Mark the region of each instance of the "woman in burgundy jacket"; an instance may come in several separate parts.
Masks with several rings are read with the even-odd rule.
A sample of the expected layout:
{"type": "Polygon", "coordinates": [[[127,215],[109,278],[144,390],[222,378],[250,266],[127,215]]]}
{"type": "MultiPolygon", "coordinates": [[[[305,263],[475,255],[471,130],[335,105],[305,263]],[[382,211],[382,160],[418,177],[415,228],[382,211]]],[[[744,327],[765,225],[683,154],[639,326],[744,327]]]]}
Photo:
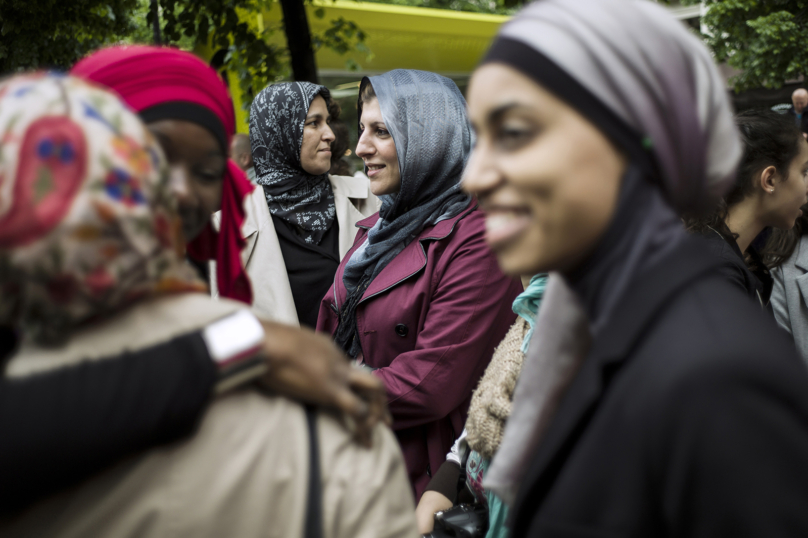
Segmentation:
{"type": "Polygon", "coordinates": [[[490,360],[494,349],[515,319],[509,305],[523,289],[519,281],[503,276],[485,242],[484,218],[475,201],[460,190],[461,175],[470,152],[472,136],[465,111],[465,101],[453,81],[432,73],[397,69],[384,75],[363,79],[359,97],[360,137],[356,152],[364,160],[373,193],[383,200],[381,212],[361,222],[354,245],[340,264],[334,284],[321,303],[317,329],[333,334],[336,341],[358,364],[372,370],[386,385],[393,426],[402,448],[416,499],[421,495],[433,471],[437,471],[457,435],[463,430],[471,393],[490,360]]]}

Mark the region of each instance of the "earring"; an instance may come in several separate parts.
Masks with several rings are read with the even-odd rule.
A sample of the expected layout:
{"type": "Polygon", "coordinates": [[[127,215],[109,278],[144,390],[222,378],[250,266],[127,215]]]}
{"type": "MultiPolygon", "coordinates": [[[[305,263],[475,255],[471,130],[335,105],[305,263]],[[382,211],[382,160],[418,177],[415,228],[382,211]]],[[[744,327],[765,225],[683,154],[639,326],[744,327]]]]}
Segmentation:
{"type": "Polygon", "coordinates": [[[773,193],[774,191],[773,187],[772,189],[769,190],[770,193],[773,193]]]}

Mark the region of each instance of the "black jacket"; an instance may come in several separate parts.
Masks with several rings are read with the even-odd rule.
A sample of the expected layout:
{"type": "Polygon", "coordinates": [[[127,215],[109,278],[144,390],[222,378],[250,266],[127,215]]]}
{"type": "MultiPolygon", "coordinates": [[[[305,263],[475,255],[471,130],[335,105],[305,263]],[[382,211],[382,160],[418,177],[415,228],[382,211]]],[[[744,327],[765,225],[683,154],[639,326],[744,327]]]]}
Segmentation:
{"type": "Polygon", "coordinates": [[[757,303],[768,306],[773,284],[773,280],[769,272],[765,267],[759,254],[750,246],[748,251],[755,262],[756,267],[754,271],[747,265],[743,254],[734,239],[725,237],[716,231],[708,230],[703,236],[707,241],[710,250],[720,261],[717,270],[726,280],[741,290],[757,303]]]}
{"type": "Polygon", "coordinates": [[[719,261],[708,253],[701,238],[690,237],[665,260],[636,280],[595,342],[562,401],[522,483],[512,513],[512,535],[551,538],[642,537],[808,537],[808,373],[789,340],[766,313],[715,272],[719,261]]]}
{"type": "MultiPolygon", "coordinates": [[[[198,330],[149,348],[17,380],[0,378],[0,514],[7,514],[74,484],[138,451],[181,438],[193,432],[207,405],[217,378],[216,367],[198,330]]],[[[8,343],[0,342],[0,348],[12,348],[8,343]]],[[[0,340],[10,335],[0,333],[0,340]]]]}
{"type": "MultiPolygon", "coordinates": [[[[798,126],[803,133],[808,133],[808,109],[804,110],[798,126]]],[[[787,114],[789,114],[794,120],[796,125],[796,112],[793,106],[787,110],[787,114]]]]}

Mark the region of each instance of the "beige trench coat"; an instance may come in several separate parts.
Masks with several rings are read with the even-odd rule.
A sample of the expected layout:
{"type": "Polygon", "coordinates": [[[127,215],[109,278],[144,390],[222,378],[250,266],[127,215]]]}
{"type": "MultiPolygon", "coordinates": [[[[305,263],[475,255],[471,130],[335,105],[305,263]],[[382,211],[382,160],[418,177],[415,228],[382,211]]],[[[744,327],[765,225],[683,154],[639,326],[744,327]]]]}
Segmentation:
{"type": "MultiPolygon", "coordinates": [[[[255,190],[245,201],[246,218],[242,228],[243,237],[248,241],[242,253],[242,261],[251,282],[253,293],[253,311],[258,318],[299,326],[298,318],[279,243],[261,186],[257,185],[255,190]]],[[[341,259],[353,244],[357,232],[356,223],[377,212],[380,207],[380,200],[370,192],[369,181],[365,178],[329,175],[335,199],[337,221],[339,225],[339,250],[341,259]]],[[[213,297],[219,297],[215,279],[215,262],[211,262],[211,291],[213,297]]],[[[220,217],[218,211],[214,216],[214,226],[218,229],[220,217]]]]}
{"type": "MultiPolygon", "coordinates": [[[[0,520],[0,537],[85,538],[89,537],[142,538],[299,537],[303,535],[309,465],[309,444],[305,412],[299,404],[281,397],[264,395],[250,387],[215,400],[206,413],[196,434],[189,439],[141,453],[65,492],[40,503],[12,519],[0,520]]],[[[413,502],[401,454],[392,432],[384,426],[376,429],[371,450],[356,445],[337,417],[320,412],[317,422],[322,480],[324,538],[413,538],[416,534],[413,502]]],[[[229,300],[214,301],[206,295],[188,294],[144,302],[77,333],[65,346],[57,349],[23,345],[7,366],[6,375],[19,378],[87,360],[96,360],[164,342],[186,331],[195,330],[243,307],[229,300]]]]}

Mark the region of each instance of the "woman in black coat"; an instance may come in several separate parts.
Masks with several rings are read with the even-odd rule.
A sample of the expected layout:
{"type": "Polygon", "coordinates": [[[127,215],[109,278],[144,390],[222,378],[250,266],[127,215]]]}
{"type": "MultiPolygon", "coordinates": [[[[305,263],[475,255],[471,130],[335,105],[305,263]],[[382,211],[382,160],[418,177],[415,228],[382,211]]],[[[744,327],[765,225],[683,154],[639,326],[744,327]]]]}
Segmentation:
{"type": "Polygon", "coordinates": [[[700,239],[687,235],[677,215],[714,202],[731,181],[742,151],[722,80],[703,45],[661,7],[649,2],[618,0],[544,0],[532,4],[503,27],[468,88],[469,114],[477,133],[477,142],[464,181],[487,214],[487,240],[505,271],[514,275],[553,270],[504,436],[484,483],[511,505],[511,528],[514,537],[808,536],[808,375],[787,338],[761,309],[717,273],[718,261],[700,239]]]}
{"type": "Polygon", "coordinates": [[[741,135],[744,151],[734,183],[713,211],[686,219],[688,230],[701,235],[709,242],[712,252],[721,259],[720,271],[726,279],[766,308],[769,303],[773,282],[763,258],[753,243],[765,229],[791,230],[801,213],[801,208],[808,200],[808,143],[788,117],[768,110],[741,112],[735,118],[741,135]]]}

